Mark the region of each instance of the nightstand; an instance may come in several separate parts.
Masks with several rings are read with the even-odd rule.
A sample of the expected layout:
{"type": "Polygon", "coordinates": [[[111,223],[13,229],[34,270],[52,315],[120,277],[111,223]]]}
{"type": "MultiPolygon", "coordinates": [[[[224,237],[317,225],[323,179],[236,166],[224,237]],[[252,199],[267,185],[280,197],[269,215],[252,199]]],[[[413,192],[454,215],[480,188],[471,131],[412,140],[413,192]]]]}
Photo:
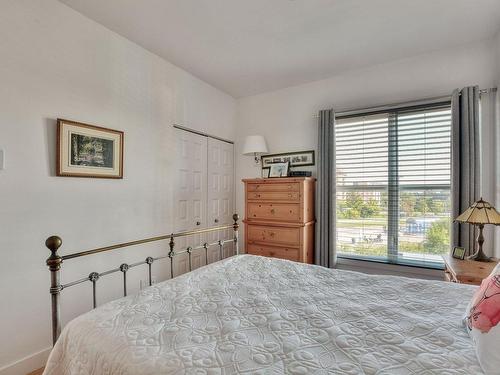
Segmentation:
{"type": "Polygon", "coordinates": [[[480,262],[472,260],[462,260],[454,258],[450,255],[442,255],[445,265],[445,281],[475,285],[480,285],[482,280],[490,274],[498,262],[497,258],[490,262],[480,262]]]}

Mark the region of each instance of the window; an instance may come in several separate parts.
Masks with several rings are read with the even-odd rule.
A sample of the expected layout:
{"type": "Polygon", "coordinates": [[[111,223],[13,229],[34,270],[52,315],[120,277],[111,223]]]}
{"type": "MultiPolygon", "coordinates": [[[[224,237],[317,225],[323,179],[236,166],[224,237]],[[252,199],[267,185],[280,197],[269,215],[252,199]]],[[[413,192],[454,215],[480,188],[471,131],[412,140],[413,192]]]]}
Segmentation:
{"type": "Polygon", "coordinates": [[[451,148],[451,110],[449,102],[425,106],[400,108],[383,112],[337,117],[335,126],[336,158],[336,189],[337,215],[336,230],[338,254],[342,257],[359,258],[385,261],[393,263],[437,266],[442,263],[441,256],[449,251],[450,214],[451,148]]]}

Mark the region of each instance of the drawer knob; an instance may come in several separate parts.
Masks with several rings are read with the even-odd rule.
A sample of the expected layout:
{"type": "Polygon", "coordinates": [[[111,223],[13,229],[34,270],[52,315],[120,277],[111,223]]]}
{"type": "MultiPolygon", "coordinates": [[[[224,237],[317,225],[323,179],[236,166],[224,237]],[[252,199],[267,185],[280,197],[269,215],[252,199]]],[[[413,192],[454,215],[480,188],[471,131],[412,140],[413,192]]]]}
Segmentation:
{"type": "Polygon", "coordinates": [[[272,209],[270,210],[271,214],[275,214],[275,209],[272,209]]]}
{"type": "Polygon", "coordinates": [[[197,226],[200,226],[201,224],[200,220],[199,222],[198,220],[196,223],[197,226]]]}
{"type": "Polygon", "coordinates": [[[220,222],[218,221],[220,220],[216,218],[214,221],[216,223],[220,222]]]}
{"type": "Polygon", "coordinates": [[[274,232],[270,232],[269,234],[272,238],[275,234],[274,232]]]}

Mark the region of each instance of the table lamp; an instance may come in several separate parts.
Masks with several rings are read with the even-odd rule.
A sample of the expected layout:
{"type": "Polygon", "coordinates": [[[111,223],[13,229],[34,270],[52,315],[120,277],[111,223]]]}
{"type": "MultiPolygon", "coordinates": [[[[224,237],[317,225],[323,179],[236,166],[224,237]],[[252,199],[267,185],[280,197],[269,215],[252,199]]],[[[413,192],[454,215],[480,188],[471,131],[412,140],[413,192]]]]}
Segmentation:
{"type": "Polygon", "coordinates": [[[480,198],[479,200],[475,202],[465,211],[455,219],[456,222],[463,223],[467,223],[479,226],[479,234],[476,240],[477,244],[477,251],[467,259],[486,262],[491,261],[491,259],[484,254],[483,249],[484,238],[483,235],[483,229],[485,224],[489,224],[500,225],[500,215],[496,209],[489,203],[480,198]]]}

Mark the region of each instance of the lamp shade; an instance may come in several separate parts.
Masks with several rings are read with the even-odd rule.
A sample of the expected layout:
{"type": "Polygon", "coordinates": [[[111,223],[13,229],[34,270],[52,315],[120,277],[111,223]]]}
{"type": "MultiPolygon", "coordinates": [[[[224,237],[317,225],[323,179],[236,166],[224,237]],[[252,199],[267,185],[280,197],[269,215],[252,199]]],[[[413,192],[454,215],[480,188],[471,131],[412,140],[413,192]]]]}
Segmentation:
{"type": "Polygon", "coordinates": [[[243,154],[245,155],[264,154],[268,152],[268,150],[266,142],[264,137],[259,135],[252,135],[246,137],[243,149],[243,154]]]}
{"type": "Polygon", "coordinates": [[[500,225],[500,215],[496,209],[489,203],[485,201],[481,198],[470,206],[470,207],[455,219],[456,222],[465,223],[476,224],[474,225],[489,224],[500,225]]]}

